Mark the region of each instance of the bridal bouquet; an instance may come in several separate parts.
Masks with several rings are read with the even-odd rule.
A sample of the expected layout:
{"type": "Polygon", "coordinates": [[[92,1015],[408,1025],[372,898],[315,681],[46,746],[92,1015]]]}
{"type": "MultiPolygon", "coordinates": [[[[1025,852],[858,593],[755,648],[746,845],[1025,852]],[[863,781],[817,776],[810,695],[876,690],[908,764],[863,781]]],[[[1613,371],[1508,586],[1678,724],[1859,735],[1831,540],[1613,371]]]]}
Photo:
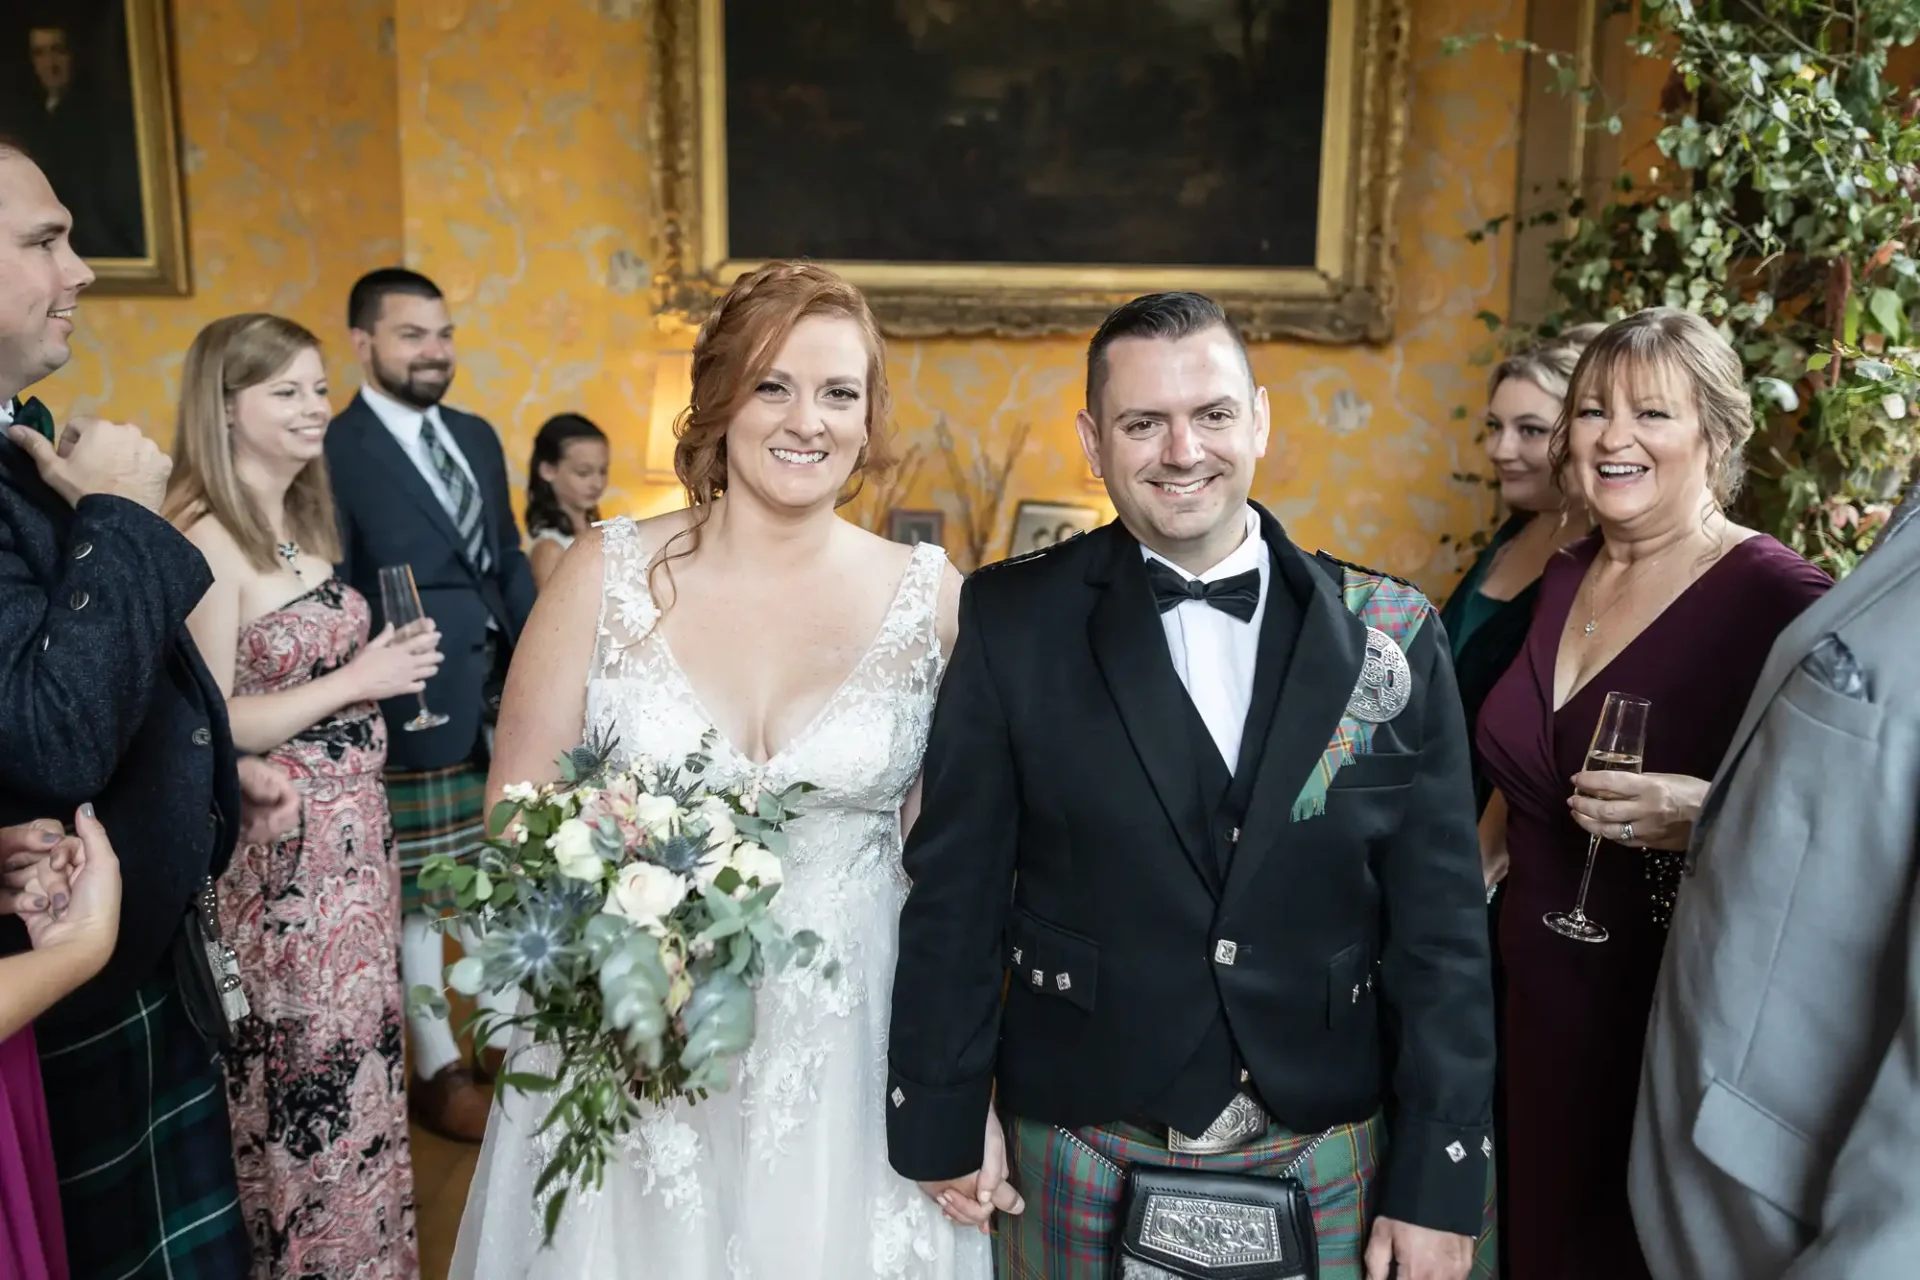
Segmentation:
{"type": "MultiPolygon", "coordinates": [[[[503,1088],[555,1096],[542,1130],[558,1132],[557,1148],[538,1179],[535,1196],[547,1195],[545,1231],[550,1240],[572,1188],[599,1186],[607,1158],[639,1117],[641,1104],[702,1097],[727,1086],[729,1065],[753,1040],[754,989],[766,974],[791,964],[836,970],[811,931],[787,932],[768,911],[781,886],[784,830],[807,783],[776,792],[708,785],[710,737],[698,752],[678,762],[643,760],[614,771],[611,743],[584,745],[560,757],[561,781],[543,786],[512,784],[490,814],[486,843],[473,866],[436,856],[422,869],[421,887],[451,892],[458,919],[482,939],[477,950],[448,968],[448,985],[463,994],[519,989],[521,1012],[507,1015],[481,1009],[471,1024],[482,1043],[500,1028],[526,1028],[532,1044],[554,1046],[558,1061],[551,1074],[509,1070],[498,1081],[503,1088]]],[[[410,998],[445,1017],[443,993],[418,986],[410,998]]]]}

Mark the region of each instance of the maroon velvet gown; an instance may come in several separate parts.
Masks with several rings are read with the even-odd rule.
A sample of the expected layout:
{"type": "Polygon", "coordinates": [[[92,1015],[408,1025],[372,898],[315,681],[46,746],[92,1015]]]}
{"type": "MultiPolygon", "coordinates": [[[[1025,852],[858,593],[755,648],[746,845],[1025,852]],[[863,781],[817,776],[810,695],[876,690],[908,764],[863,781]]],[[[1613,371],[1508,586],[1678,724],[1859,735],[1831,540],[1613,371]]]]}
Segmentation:
{"type": "Polygon", "coordinates": [[[1553,710],[1554,668],[1560,637],[1585,571],[1602,545],[1596,534],[1552,558],[1543,575],[1534,622],[1521,655],[1489,694],[1478,721],[1477,741],[1487,775],[1507,799],[1510,866],[1498,940],[1507,978],[1505,1142],[1507,1280],[1629,1280],[1649,1276],[1631,1222],[1627,1193],[1628,1155],[1645,1029],[1678,877],[1679,857],[1602,843],[1587,900],[1586,913],[1612,935],[1598,945],[1563,938],[1541,923],[1544,914],[1573,908],[1589,839],[1566,806],[1608,691],[1650,700],[1645,771],[1713,778],[1778,633],[1832,585],[1825,575],[1769,536],[1755,537],[1731,549],[1558,711],[1553,710]]]}

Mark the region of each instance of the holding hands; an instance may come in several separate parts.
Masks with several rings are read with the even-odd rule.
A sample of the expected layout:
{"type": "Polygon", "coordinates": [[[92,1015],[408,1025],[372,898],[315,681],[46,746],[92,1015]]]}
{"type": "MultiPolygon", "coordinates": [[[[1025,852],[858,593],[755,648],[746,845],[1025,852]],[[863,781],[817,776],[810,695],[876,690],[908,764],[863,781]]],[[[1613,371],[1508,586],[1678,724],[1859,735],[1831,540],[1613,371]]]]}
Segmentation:
{"type": "Polygon", "coordinates": [[[1620,845],[1678,852],[1686,850],[1711,784],[1706,780],[1678,774],[1636,773],[1609,770],[1577,772],[1571,780],[1576,793],[1567,800],[1574,820],[1587,832],[1620,845]]]}
{"type": "Polygon", "coordinates": [[[921,1190],[939,1206],[946,1217],[955,1223],[977,1227],[983,1233],[990,1233],[990,1221],[994,1210],[1017,1215],[1025,1210],[1024,1200],[1008,1181],[1008,1165],[1003,1131],[995,1111],[988,1107],[982,1165],[976,1172],[954,1179],[919,1183],[921,1190]]]}
{"type": "Polygon", "coordinates": [[[76,812],[73,836],[64,835],[58,823],[46,818],[0,831],[0,912],[20,917],[36,950],[67,949],[89,974],[104,966],[114,947],[120,913],[121,881],[118,859],[105,832],[88,805],[76,812]]]}

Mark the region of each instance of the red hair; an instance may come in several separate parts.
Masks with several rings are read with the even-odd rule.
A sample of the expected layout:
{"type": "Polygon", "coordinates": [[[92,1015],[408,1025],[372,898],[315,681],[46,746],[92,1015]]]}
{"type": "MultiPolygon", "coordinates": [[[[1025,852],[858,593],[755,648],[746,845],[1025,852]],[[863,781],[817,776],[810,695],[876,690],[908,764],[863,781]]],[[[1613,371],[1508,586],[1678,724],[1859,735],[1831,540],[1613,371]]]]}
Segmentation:
{"type": "Polygon", "coordinates": [[[675,421],[674,471],[696,513],[689,527],[667,542],[670,553],[655,561],[655,569],[695,551],[713,501],[728,489],[727,431],[770,369],[781,348],[800,321],[817,316],[848,319],[857,324],[868,353],[866,437],[848,484],[835,505],[853,500],[867,473],[882,474],[896,464],[888,429],[891,401],[885,366],[885,345],[871,311],[861,292],[831,270],[808,262],[773,261],[738,279],[714,307],[695,338],[691,371],[692,399],[675,421]],[[684,538],[684,548],[672,550],[684,538]]]}

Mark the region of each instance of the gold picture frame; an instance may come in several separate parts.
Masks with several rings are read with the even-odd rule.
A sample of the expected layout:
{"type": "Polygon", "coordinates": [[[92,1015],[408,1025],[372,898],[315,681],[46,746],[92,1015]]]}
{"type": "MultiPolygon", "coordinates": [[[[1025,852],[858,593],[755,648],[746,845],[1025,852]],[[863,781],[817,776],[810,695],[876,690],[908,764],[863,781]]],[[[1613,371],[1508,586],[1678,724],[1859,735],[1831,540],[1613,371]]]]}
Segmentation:
{"type": "MultiPolygon", "coordinates": [[[[1395,301],[1393,218],[1406,128],[1411,0],[1329,0],[1326,86],[1321,121],[1320,172],[1313,267],[1184,267],[1170,264],[1012,265],[984,262],[829,262],[864,290],[885,330],[897,336],[1030,336],[1091,331],[1116,304],[1141,293],[1176,288],[1205,291],[1226,306],[1251,340],[1286,338],[1333,344],[1380,343],[1391,338],[1395,301]]],[[[654,295],[662,314],[696,326],[730,282],[759,264],[729,254],[727,223],[724,0],[653,0],[650,37],[650,149],[656,213],[654,295]]]]}
{"type": "Polygon", "coordinates": [[[10,13],[0,24],[0,60],[11,95],[0,103],[0,131],[16,134],[48,173],[57,194],[75,215],[74,244],[97,276],[90,294],[114,296],[188,295],[191,291],[172,69],[167,0],[90,0],[10,13]],[[107,242],[103,252],[88,248],[88,235],[107,242]]]}

